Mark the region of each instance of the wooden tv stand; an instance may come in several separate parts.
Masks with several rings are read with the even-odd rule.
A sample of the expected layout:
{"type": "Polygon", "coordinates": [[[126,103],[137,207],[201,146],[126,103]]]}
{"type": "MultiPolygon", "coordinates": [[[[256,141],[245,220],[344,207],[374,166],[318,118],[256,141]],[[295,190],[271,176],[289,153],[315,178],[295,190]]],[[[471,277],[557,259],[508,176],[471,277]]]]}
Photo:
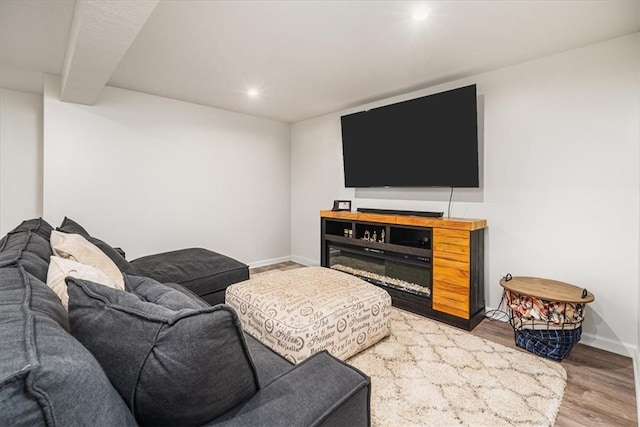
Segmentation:
{"type": "Polygon", "coordinates": [[[321,223],[321,265],[353,273],[389,291],[395,306],[469,330],[473,329],[484,317],[484,230],[487,225],[485,219],[440,218],[337,211],[320,211],[321,223]]]}

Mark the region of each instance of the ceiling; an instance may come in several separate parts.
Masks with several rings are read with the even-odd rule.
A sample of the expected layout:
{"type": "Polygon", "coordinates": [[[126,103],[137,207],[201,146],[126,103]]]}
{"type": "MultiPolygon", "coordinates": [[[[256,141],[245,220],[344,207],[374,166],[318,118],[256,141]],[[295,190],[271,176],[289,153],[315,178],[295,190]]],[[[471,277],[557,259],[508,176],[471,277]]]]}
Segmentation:
{"type": "MultiPolygon", "coordinates": [[[[640,31],[640,0],[530,1],[232,1],[160,1],[150,7],[151,12],[113,66],[105,78],[108,85],[287,122],[294,122],[440,83],[465,77],[640,31]],[[412,20],[412,10],[423,7],[428,17],[421,21],[412,20]],[[249,88],[256,88],[260,94],[253,98],[246,95],[249,88]]],[[[74,16],[75,1],[34,1],[0,0],[0,85],[6,88],[42,93],[42,73],[62,74],[74,16]]],[[[98,25],[86,19],[85,26],[98,25]]]]}

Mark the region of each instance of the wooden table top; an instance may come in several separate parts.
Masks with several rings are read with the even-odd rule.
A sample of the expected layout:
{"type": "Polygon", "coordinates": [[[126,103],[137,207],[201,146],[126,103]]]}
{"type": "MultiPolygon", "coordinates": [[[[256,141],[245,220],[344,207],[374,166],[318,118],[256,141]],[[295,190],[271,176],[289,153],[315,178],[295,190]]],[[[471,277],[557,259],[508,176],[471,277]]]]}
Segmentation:
{"type": "Polygon", "coordinates": [[[513,277],[511,280],[501,279],[500,283],[502,287],[515,293],[549,301],[559,302],[580,303],[588,303],[594,301],[595,296],[589,291],[583,299],[582,295],[584,289],[574,285],[558,281],[547,279],[531,277],[513,277]]]}

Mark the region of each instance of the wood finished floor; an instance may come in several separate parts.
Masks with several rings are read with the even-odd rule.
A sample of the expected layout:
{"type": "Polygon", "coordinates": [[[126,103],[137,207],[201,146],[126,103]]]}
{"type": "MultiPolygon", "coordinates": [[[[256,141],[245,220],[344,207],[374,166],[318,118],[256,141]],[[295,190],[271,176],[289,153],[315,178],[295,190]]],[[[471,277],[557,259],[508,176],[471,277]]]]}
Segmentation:
{"type": "MultiPolygon", "coordinates": [[[[638,426],[632,358],[626,357],[578,343],[572,350],[569,356],[561,362],[567,373],[567,383],[562,403],[556,421],[556,427],[581,426],[638,426]]],[[[508,323],[495,320],[485,319],[473,330],[472,334],[523,352],[515,346],[513,331],[508,323]]],[[[268,266],[251,269],[252,274],[273,270],[286,270],[304,267],[292,261],[268,266]]]]}

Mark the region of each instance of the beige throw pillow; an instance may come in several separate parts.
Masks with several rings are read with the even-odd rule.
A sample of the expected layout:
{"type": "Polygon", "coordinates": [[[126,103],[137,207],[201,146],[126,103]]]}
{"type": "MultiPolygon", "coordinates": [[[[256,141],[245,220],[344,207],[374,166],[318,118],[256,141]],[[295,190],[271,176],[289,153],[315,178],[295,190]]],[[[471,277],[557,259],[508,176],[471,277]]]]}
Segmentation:
{"type": "Polygon", "coordinates": [[[111,259],[107,256],[96,246],[91,243],[81,235],[65,233],[53,230],[51,234],[50,239],[51,245],[54,255],[96,268],[102,272],[107,276],[122,289],[124,289],[124,281],[122,273],[111,259]]]}
{"type": "Polygon", "coordinates": [[[124,286],[114,281],[97,268],[64,258],[51,255],[47,277],[47,284],[59,297],[64,307],[68,310],[68,296],[65,278],[69,276],[90,281],[107,286],[112,288],[124,290],[124,286]]]}

